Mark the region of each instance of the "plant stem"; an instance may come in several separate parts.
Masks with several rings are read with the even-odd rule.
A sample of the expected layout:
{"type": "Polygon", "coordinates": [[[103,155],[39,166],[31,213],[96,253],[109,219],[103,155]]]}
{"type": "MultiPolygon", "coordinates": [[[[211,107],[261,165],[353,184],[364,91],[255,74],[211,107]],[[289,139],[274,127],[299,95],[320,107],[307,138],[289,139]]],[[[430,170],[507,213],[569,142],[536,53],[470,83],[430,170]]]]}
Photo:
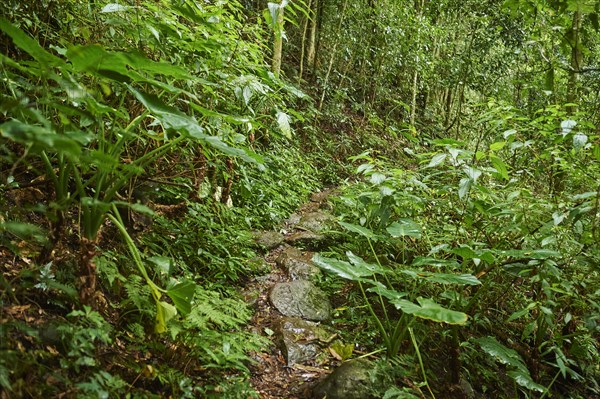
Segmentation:
{"type": "Polygon", "coordinates": [[[435,399],[435,396],[432,391],[427,380],[427,378],[423,362],[418,345],[416,341],[412,327],[408,327],[409,335],[410,333],[411,340],[415,349],[423,377],[425,385],[427,386],[427,388],[433,399],[435,399]]]}

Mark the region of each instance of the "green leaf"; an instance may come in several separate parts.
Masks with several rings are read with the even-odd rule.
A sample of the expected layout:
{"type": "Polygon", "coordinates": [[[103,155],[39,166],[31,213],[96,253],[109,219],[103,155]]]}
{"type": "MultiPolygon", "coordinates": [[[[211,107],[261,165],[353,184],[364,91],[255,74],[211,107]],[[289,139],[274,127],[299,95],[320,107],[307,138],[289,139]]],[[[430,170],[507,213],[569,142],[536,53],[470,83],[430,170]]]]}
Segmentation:
{"type": "Polygon", "coordinates": [[[386,271],[380,267],[380,266],[376,264],[372,264],[364,261],[361,257],[357,256],[350,251],[347,251],[346,254],[351,264],[358,268],[361,272],[373,274],[382,274],[386,271]]]}
{"type": "Polygon", "coordinates": [[[428,168],[437,166],[444,162],[444,161],[446,158],[447,154],[443,153],[439,154],[436,154],[431,160],[427,166],[428,168]]]}
{"type": "Polygon", "coordinates": [[[388,299],[390,303],[394,303],[394,301],[398,301],[404,298],[408,295],[406,292],[402,292],[391,289],[386,288],[383,284],[376,282],[374,286],[367,289],[368,292],[372,292],[382,296],[388,299]]]}
{"type": "Polygon", "coordinates": [[[454,311],[443,307],[430,299],[419,297],[418,299],[419,305],[413,303],[407,300],[401,299],[390,301],[393,304],[399,309],[406,313],[412,314],[417,317],[437,322],[441,322],[453,325],[465,325],[468,319],[468,315],[462,312],[454,311]]]}
{"type": "Polygon", "coordinates": [[[471,259],[477,258],[479,257],[477,253],[470,248],[470,247],[462,245],[462,246],[454,248],[451,251],[452,253],[457,255],[461,257],[466,260],[471,259]]]}
{"type": "Polygon", "coordinates": [[[525,367],[523,360],[520,356],[515,350],[508,348],[497,341],[494,337],[489,336],[487,337],[482,337],[475,340],[486,353],[494,358],[498,361],[503,364],[508,365],[519,368],[525,367]]]}
{"type": "Polygon", "coordinates": [[[48,239],[48,233],[38,226],[31,224],[27,223],[13,222],[5,222],[0,224],[0,232],[7,232],[16,236],[24,240],[33,239],[40,243],[45,243],[48,239]]]}
{"type": "Polygon", "coordinates": [[[177,309],[183,315],[188,315],[191,311],[191,306],[194,295],[196,288],[196,284],[190,280],[186,280],[176,285],[172,288],[167,291],[167,295],[171,298],[177,309]]]}
{"type": "Polygon", "coordinates": [[[421,226],[412,220],[407,218],[403,218],[393,223],[386,228],[387,232],[393,237],[397,238],[398,237],[408,236],[413,237],[418,239],[421,238],[421,234],[422,230],[421,226]]]}
{"type": "Polygon", "coordinates": [[[369,239],[376,239],[378,236],[369,229],[365,227],[359,225],[338,221],[339,224],[347,230],[361,235],[369,239]]]}
{"type": "Polygon", "coordinates": [[[489,147],[490,150],[493,151],[498,151],[502,149],[506,144],[508,142],[504,141],[501,141],[503,142],[498,142],[492,143],[489,147]]]}
{"type": "Polygon", "coordinates": [[[164,333],[168,330],[166,324],[174,317],[175,317],[177,313],[177,309],[172,305],[166,302],[162,301],[157,301],[157,313],[156,318],[155,331],[160,334],[160,333],[164,333]]]}
{"type": "Polygon", "coordinates": [[[536,302],[532,302],[525,308],[515,312],[507,319],[507,322],[510,322],[522,317],[528,315],[530,311],[538,305],[538,303],[536,302]]]}
{"type": "Polygon", "coordinates": [[[326,270],[335,274],[340,277],[348,280],[365,282],[370,281],[362,277],[373,275],[373,271],[363,265],[353,265],[345,261],[320,256],[322,255],[317,254],[313,256],[312,261],[318,266],[326,270]]]}
{"type": "Polygon", "coordinates": [[[444,284],[469,285],[478,285],[482,283],[474,276],[470,274],[459,274],[435,273],[423,271],[417,271],[405,269],[400,271],[401,273],[409,275],[416,279],[424,279],[433,282],[444,284]]]}
{"type": "Polygon", "coordinates": [[[460,180],[458,193],[460,199],[464,199],[470,190],[471,187],[473,183],[473,180],[469,178],[463,178],[460,180]]]}
{"type": "Polygon", "coordinates": [[[482,173],[479,169],[472,167],[465,167],[463,170],[466,175],[475,182],[476,182],[481,175],[482,173]]]}
{"type": "Polygon", "coordinates": [[[443,268],[441,267],[452,269],[456,269],[460,267],[460,264],[456,260],[452,259],[439,259],[428,257],[415,257],[411,265],[415,267],[424,266],[431,266],[439,268],[443,268]]]}
{"type": "Polygon", "coordinates": [[[517,384],[526,388],[532,390],[540,392],[544,392],[546,389],[545,387],[534,382],[528,370],[518,369],[507,371],[507,375],[514,379],[517,384]]]}
{"type": "Polygon", "coordinates": [[[67,57],[71,62],[76,70],[87,72],[121,82],[129,82],[130,80],[146,82],[163,87],[159,82],[140,75],[140,72],[145,72],[151,76],[155,74],[180,79],[191,79],[192,77],[186,69],[169,63],[153,61],[141,53],[135,52],[111,52],[99,45],[94,44],[82,46],[70,46],[67,52],[67,57]]]}
{"type": "Polygon", "coordinates": [[[513,129],[510,129],[503,132],[503,137],[506,139],[513,135],[517,133],[517,130],[513,129]]]}
{"type": "Polygon", "coordinates": [[[500,343],[493,337],[487,336],[489,337],[482,337],[475,340],[486,353],[501,363],[509,366],[513,369],[507,373],[510,376],[520,385],[529,389],[541,392],[545,392],[545,388],[533,381],[527,368],[522,358],[515,350],[508,348],[500,343]]]}
{"type": "Polygon", "coordinates": [[[289,115],[283,112],[279,111],[277,113],[277,121],[279,129],[284,136],[289,139],[293,138],[292,137],[292,131],[290,125],[290,119],[289,115]]]}
{"type": "Polygon", "coordinates": [[[0,16],[0,29],[12,39],[15,45],[26,52],[43,65],[64,67],[66,64],[63,60],[46,51],[39,43],[4,18],[0,16]]]}
{"type": "Polygon", "coordinates": [[[14,120],[0,125],[0,135],[10,139],[21,144],[27,145],[31,145],[33,151],[55,151],[59,153],[64,153],[73,156],[78,156],[81,152],[81,146],[79,142],[68,137],[57,133],[44,127],[27,124],[14,120]]]}
{"type": "Polygon", "coordinates": [[[384,174],[376,172],[370,176],[370,182],[375,185],[378,185],[384,182],[387,178],[384,174]]]}
{"type": "Polygon", "coordinates": [[[162,256],[153,256],[148,258],[148,262],[149,261],[158,267],[160,271],[164,274],[169,275],[172,265],[172,259],[168,257],[162,256]]]}
{"type": "Polygon", "coordinates": [[[507,166],[499,157],[492,155],[489,156],[489,157],[492,164],[495,169],[500,177],[506,180],[509,180],[509,176],[507,166]]]}
{"type": "Polygon", "coordinates": [[[194,118],[186,115],[176,108],[166,104],[154,94],[145,93],[138,90],[127,84],[129,89],[140,102],[163,124],[166,129],[172,129],[181,133],[186,133],[195,138],[207,144],[213,148],[227,155],[239,157],[248,162],[259,164],[263,164],[263,159],[257,154],[251,151],[244,149],[232,147],[222,141],[219,137],[207,135],[204,130],[194,118]]]}

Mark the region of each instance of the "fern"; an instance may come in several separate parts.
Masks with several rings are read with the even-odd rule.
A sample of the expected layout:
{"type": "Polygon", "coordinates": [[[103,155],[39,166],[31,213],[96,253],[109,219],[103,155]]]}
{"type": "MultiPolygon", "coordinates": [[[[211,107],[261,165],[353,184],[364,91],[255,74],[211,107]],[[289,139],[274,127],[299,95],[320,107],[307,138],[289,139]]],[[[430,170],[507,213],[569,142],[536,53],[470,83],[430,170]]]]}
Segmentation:
{"type": "Polygon", "coordinates": [[[153,317],[155,305],[151,300],[151,290],[141,276],[131,274],[123,285],[126,291],[128,296],[126,300],[123,303],[124,307],[132,303],[140,313],[153,317]]]}
{"type": "Polygon", "coordinates": [[[247,322],[250,318],[251,314],[246,305],[241,301],[225,297],[215,291],[207,290],[201,287],[198,287],[195,294],[194,305],[191,312],[185,320],[184,325],[188,328],[192,328],[207,329],[216,327],[224,329],[237,328],[247,322]]]}

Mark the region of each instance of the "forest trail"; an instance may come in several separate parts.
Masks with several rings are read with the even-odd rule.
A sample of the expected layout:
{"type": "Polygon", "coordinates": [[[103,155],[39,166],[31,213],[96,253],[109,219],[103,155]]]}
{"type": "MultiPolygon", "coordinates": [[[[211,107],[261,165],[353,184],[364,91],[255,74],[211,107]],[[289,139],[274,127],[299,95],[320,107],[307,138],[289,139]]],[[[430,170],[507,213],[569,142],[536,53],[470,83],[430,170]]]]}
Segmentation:
{"type": "MultiPolygon", "coordinates": [[[[318,353],[313,352],[308,359],[297,362],[289,357],[294,355],[289,347],[287,353],[283,353],[286,349],[282,335],[282,321],[287,320],[286,316],[276,309],[273,303],[272,293],[275,286],[301,280],[302,271],[294,270],[294,264],[303,267],[302,262],[286,262],[285,258],[290,259],[289,253],[293,253],[305,260],[304,266],[308,267],[312,264],[310,260],[315,252],[309,250],[318,247],[322,237],[318,232],[321,227],[318,221],[314,223],[308,220],[318,220],[320,215],[329,215],[324,210],[327,206],[327,200],[334,190],[313,193],[310,201],[304,204],[283,223],[278,232],[269,231],[257,233],[257,240],[266,251],[263,258],[271,271],[265,275],[252,279],[243,290],[245,298],[253,307],[255,312],[251,322],[251,328],[256,334],[269,336],[271,343],[265,351],[252,355],[256,363],[251,366],[251,383],[263,399],[285,398],[291,399],[311,397],[312,388],[318,380],[328,374],[337,361],[330,356],[325,356],[326,346],[317,345],[318,353]],[[308,215],[316,218],[311,219],[308,215]]],[[[298,341],[305,340],[310,349],[314,349],[309,341],[317,341],[315,337],[306,339],[299,337],[298,341]]]]}

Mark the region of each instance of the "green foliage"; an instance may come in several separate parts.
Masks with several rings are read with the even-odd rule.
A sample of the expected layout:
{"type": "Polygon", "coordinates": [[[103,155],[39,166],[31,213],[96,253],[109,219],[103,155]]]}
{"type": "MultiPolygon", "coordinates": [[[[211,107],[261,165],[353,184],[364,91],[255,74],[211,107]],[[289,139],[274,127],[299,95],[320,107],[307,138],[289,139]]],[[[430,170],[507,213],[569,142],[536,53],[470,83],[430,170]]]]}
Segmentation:
{"type": "MultiPolygon", "coordinates": [[[[53,355],[38,341],[14,370],[0,364],[0,384],[18,396],[53,396],[55,387],[26,389],[28,377],[23,371],[52,355],[53,378],[60,380],[56,390],[77,392],[80,397],[139,396],[222,397],[254,397],[247,378],[250,351],[259,350],[265,342],[243,329],[251,315],[243,302],[222,292],[224,284],[253,273],[250,227],[269,227],[286,217],[317,185],[301,153],[288,144],[302,115],[288,108],[292,103],[305,104],[308,96],[269,73],[264,62],[263,25],[247,23],[241,3],[207,4],[171,1],[122,3],[42,2],[39,6],[14,3],[0,22],[4,52],[0,61],[3,91],[0,126],[0,162],[2,166],[1,241],[24,263],[44,262],[17,274],[23,281],[0,280],[13,293],[2,300],[33,302],[38,297],[62,310],[77,307],[76,282],[79,289],[94,280],[97,269],[101,285],[93,288],[93,305],[105,312],[106,319],[87,307],[70,313],[69,320],[56,326],[58,353],[53,355]],[[151,230],[139,238],[131,215],[157,219],[151,230]],[[234,199],[236,209],[209,200],[219,189],[234,199]],[[177,221],[151,211],[154,205],[186,216],[177,221]],[[31,187],[41,187],[40,197],[25,201],[25,207],[17,206],[31,187]],[[139,203],[136,191],[150,184],[157,188],[139,203]],[[115,353],[106,354],[105,347],[117,343],[115,353]],[[295,181],[286,179],[300,169],[304,170],[295,181]],[[263,205],[252,210],[239,207],[248,204],[263,205]],[[268,158],[258,153],[272,146],[268,158]],[[146,351],[157,359],[141,359],[146,351]],[[160,338],[152,331],[169,333],[160,338]],[[5,207],[14,207],[15,212],[5,212],[5,207]]],[[[2,350],[8,360],[23,349],[21,342],[38,336],[36,331],[18,323],[2,330],[2,342],[12,334],[18,339],[2,350]]],[[[42,374],[42,366],[31,369],[31,379],[42,374]]]]}
{"type": "Polygon", "coordinates": [[[317,179],[319,172],[305,157],[299,149],[293,146],[289,146],[283,143],[274,142],[265,154],[265,162],[266,170],[259,170],[251,165],[241,166],[239,184],[234,187],[234,195],[240,206],[248,210],[246,218],[249,226],[255,229],[260,228],[268,228],[280,222],[291,214],[318,186],[317,179]]]}
{"type": "Polygon", "coordinates": [[[520,355],[515,351],[504,346],[492,337],[480,337],[476,341],[484,351],[501,363],[507,365],[512,369],[507,372],[518,384],[528,389],[540,392],[544,392],[545,388],[534,382],[531,377],[529,371],[520,355]]]}
{"type": "MultiPolygon", "coordinates": [[[[451,139],[433,140],[431,144],[432,151],[413,156],[421,166],[415,170],[398,169],[366,152],[352,159],[361,163],[356,170],[362,179],[344,190],[335,205],[344,230],[337,233],[343,240],[336,251],[346,251],[349,262],[332,258],[315,257],[315,262],[325,269],[356,283],[367,306],[369,322],[378,330],[389,355],[406,344],[407,334],[396,334],[395,326],[405,323],[400,332],[423,324],[423,318],[456,325],[446,329],[434,328],[451,353],[459,354],[462,334],[460,325],[468,325],[487,336],[505,322],[510,325],[505,333],[520,343],[511,347],[510,343],[476,338],[485,352],[495,357],[499,352],[491,349],[505,348],[513,356],[502,361],[510,366],[507,374],[526,392],[552,392],[559,377],[565,380],[592,381],[598,374],[588,364],[596,349],[572,352],[575,342],[585,343],[595,333],[596,323],[587,322],[597,306],[597,292],[584,288],[598,283],[598,272],[591,264],[597,251],[593,213],[598,195],[594,190],[599,172],[595,165],[595,145],[578,144],[586,140],[576,135],[595,135],[587,123],[568,119],[560,107],[548,107],[533,119],[517,116],[514,109],[491,105],[481,117],[479,139],[471,145],[451,139]],[[556,187],[546,184],[557,173],[556,187]],[[409,324],[404,315],[417,316],[409,324]],[[391,306],[402,312],[395,316],[391,306]]],[[[461,366],[475,373],[479,364],[461,366]]],[[[457,355],[451,364],[461,365],[457,355]]],[[[596,390],[593,383],[582,389],[596,390]]]]}

